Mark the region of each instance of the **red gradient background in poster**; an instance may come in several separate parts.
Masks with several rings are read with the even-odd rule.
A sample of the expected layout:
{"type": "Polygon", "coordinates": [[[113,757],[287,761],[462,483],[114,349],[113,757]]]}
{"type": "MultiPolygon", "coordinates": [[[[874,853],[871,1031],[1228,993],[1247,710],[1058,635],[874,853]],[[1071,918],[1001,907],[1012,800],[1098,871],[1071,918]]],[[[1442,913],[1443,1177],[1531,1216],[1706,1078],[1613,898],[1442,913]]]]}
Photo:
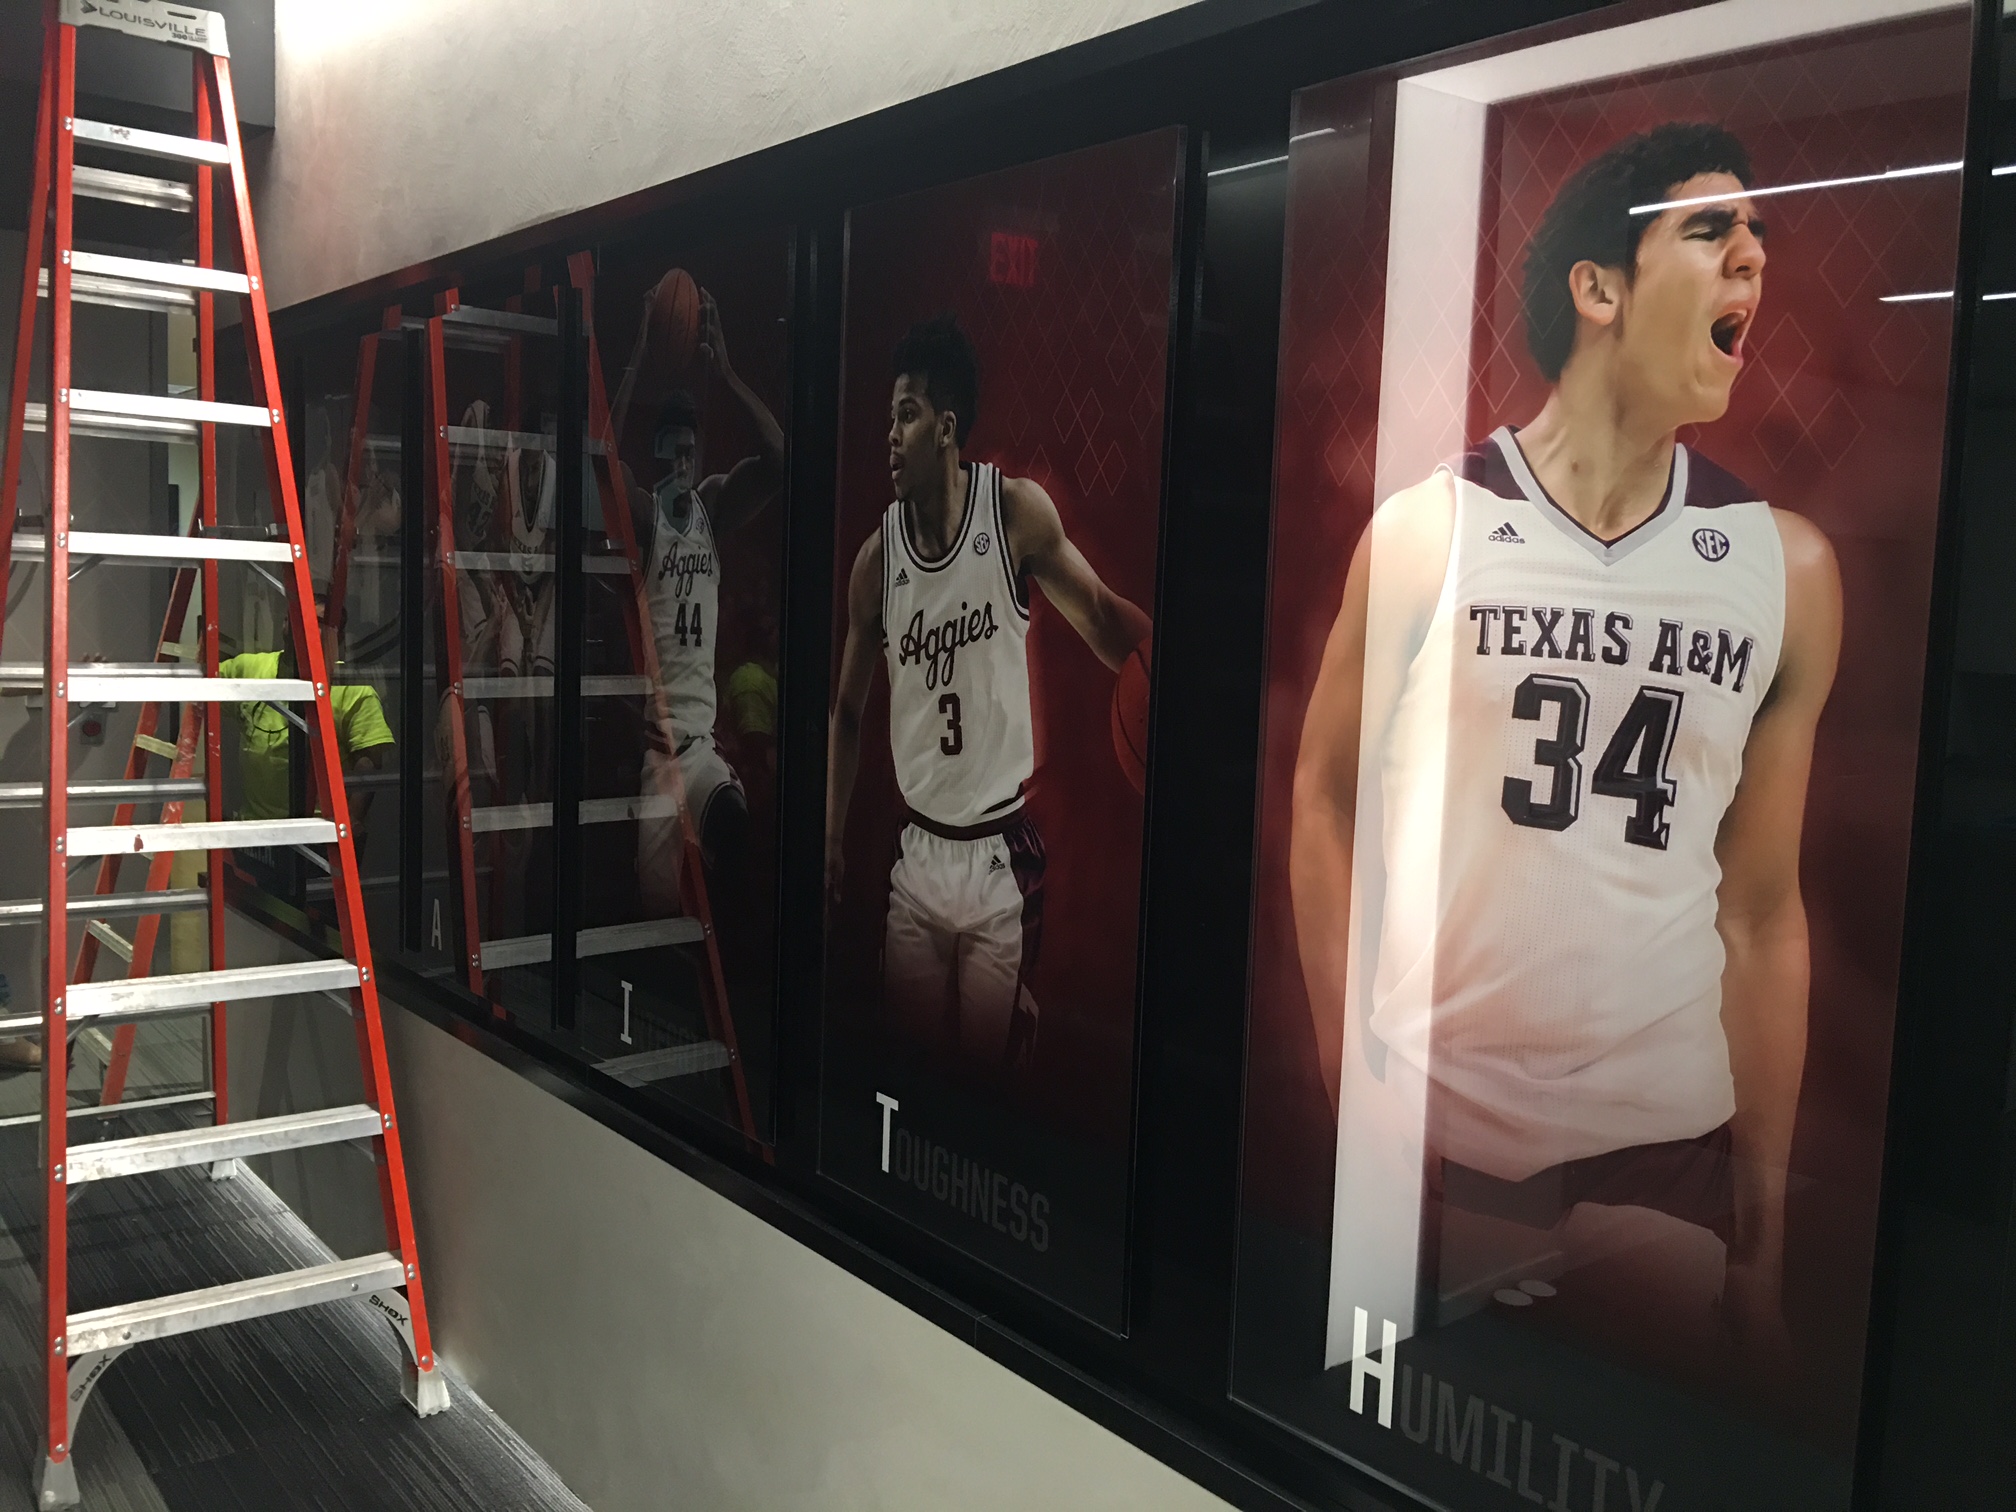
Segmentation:
{"type": "MultiPolygon", "coordinates": [[[[1786,1301],[1815,1427],[1840,1442],[1852,1428],[1872,1257],[1945,417],[1951,301],[1883,304],[1879,295],[1951,289],[1957,254],[1958,173],[1760,199],[1769,228],[1769,266],[1749,363],[1725,418],[1681,439],[1825,529],[1840,559],[1847,604],[1840,673],[1819,730],[1801,863],[1813,962],[1809,1050],[1792,1162],[1786,1301]]],[[[1295,144],[1291,176],[1254,946],[1244,1191],[1249,1207],[1314,1236],[1329,1227],[1337,1119],[1322,1072],[1338,1058],[1341,1026],[1314,1027],[1302,982],[1286,877],[1292,778],[1305,708],[1356,540],[1371,510],[1383,334],[1392,84],[1392,75],[1322,85],[1298,97],[1295,133],[1335,129],[1295,144]]],[[[1468,435],[1531,419],[1547,393],[1525,350],[1518,286],[1526,241],[1556,189],[1577,166],[1629,134],[1669,120],[1714,120],[1734,130],[1752,151],[1758,185],[1785,184],[1961,158],[1970,24],[1958,10],[1841,39],[1816,38],[1532,96],[1489,113],[1477,286],[1449,292],[1474,333],[1468,435]]]]}
{"type": "MultiPolygon", "coordinates": [[[[1154,614],[1180,135],[1172,128],[857,209],[849,215],[840,476],[835,568],[835,668],[845,636],[846,583],[856,555],[890,501],[886,443],[893,349],[913,323],[950,310],[976,345],[980,366],[978,417],[963,456],[1039,482],[1056,502],[1067,534],[1113,591],[1154,614]]],[[[1042,1027],[1024,1106],[1050,1126],[1111,1142],[1124,1140],[1130,1112],[1144,806],[1117,763],[1109,725],[1115,678],[1037,590],[1028,642],[1036,737],[1036,770],[1028,806],[1048,852],[1043,942],[1033,987],[1042,1027]]],[[[845,888],[827,937],[831,1029],[861,1034],[874,1024],[889,871],[903,811],[889,757],[886,671],[877,671],[864,720],[862,759],[846,832],[845,888]]]]}

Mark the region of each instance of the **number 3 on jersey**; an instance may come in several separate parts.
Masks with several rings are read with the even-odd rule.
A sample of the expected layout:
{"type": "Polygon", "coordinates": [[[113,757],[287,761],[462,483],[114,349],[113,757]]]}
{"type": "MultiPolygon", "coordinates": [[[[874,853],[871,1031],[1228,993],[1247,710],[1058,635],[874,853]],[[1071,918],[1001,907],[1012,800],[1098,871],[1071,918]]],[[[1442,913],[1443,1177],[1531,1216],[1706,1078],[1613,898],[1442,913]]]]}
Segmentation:
{"type": "MultiPolygon", "coordinates": [[[[1627,843],[1660,850],[1666,849],[1671,831],[1664,810],[1677,799],[1677,785],[1666,773],[1684,699],[1680,690],[1641,685],[1598,760],[1589,789],[1596,795],[1630,800],[1635,806],[1624,827],[1627,843]]],[[[1553,707],[1553,730],[1535,741],[1533,762],[1553,773],[1546,800],[1537,802],[1532,781],[1506,776],[1500,804],[1514,824],[1550,830],[1565,830],[1579,818],[1583,769],[1580,757],[1586,745],[1590,698],[1586,688],[1575,678],[1536,674],[1527,676],[1515,690],[1512,713],[1514,720],[1542,722],[1553,707]]]]}

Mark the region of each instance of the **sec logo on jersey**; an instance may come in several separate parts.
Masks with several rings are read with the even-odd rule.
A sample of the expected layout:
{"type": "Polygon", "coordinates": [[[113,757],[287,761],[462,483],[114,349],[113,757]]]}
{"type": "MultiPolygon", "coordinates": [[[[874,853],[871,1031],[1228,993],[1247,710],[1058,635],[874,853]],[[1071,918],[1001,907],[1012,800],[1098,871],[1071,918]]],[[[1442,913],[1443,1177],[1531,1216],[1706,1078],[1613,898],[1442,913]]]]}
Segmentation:
{"type": "Polygon", "coordinates": [[[1728,537],[1718,530],[1704,527],[1695,531],[1692,537],[1694,548],[1703,559],[1712,562],[1719,562],[1729,554],[1731,544],[1728,537]]]}
{"type": "Polygon", "coordinates": [[[987,532],[981,531],[974,537],[973,548],[975,554],[984,556],[989,551],[991,544],[990,536],[987,532]]]}

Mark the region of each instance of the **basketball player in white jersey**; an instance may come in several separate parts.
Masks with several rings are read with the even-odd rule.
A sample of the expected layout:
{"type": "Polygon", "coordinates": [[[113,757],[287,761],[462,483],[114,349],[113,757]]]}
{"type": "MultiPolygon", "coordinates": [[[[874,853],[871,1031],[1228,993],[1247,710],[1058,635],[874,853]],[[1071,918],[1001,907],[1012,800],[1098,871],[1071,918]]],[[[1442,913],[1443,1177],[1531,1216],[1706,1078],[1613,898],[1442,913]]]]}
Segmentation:
{"type": "Polygon", "coordinates": [[[1644,1208],[1688,1245],[1713,1233],[1704,1299],[1751,1359],[1782,1372],[1790,1355],[1780,1309],[1787,1167],[1805,1054],[1809,958],[1798,867],[1814,731],[1835,674],[1842,614],[1839,572],[1825,536],[1675,440],[1679,427],[1713,422],[1726,411],[1762,294],[1766,250],[1745,148],[1719,126],[1671,124],[1623,142],[1579,171],[1558,194],[1529,247],[1524,300],[1529,347],[1553,390],[1537,416],[1382,503],[1356,550],[1306,717],[1295,779],[1290,878],[1305,980],[1321,1038],[1344,1052],[1328,1364],[1365,1353],[1363,1307],[1413,1331],[1406,1307],[1420,1244],[1431,1274],[1446,1259],[1419,1230],[1422,1181],[1445,1221],[1479,1215],[1550,1236],[1538,1249],[1562,1252],[1577,1216],[1644,1208]],[[1379,1210],[1414,1213],[1414,1231],[1401,1234],[1379,1210]]]}
{"type": "MultiPolygon", "coordinates": [[[[717,700],[715,657],[719,631],[720,559],[717,542],[757,516],[780,492],[784,479],[784,437],[775,416],[733,369],[712,295],[702,293],[700,351],[720,383],[744,410],[756,433],[758,450],[725,472],[699,478],[698,409],[689,395],[675,391],[661,405],[652,450],[665,469],[647,492],[625,467],[635,539],[645,550],[645,590],[661,695],[648,719],[639,793],[648,801],[639,822],[638,879],[646,916],[666,917],[679,911],[682,852],[679,805],[683,798],[701,843],[710,877],[732,890],[747,848],[748,809],[741,783],[717,748],[714,734],[717,700]]],[[[631,386],[627,377],[617,413],[618,437],[631,386]]]]}
{"type": "Polygon", "coordinates": [[[884,942],[884,1001],[913,1043],[948,1037],[963,1058],[990,1069],[1027,1066],[1035,1044],[1038,1008],[1027,987],[1040,943],[1045,849],[1022,805],[1035,758],[1026,641],[1033,581],[1102,662],[1116,673],[1151,631],[1147,615],[1107,587],[1066,534],[1057,507],[1040,484],[961,457],[977,413],[979,363],[969,340],[949,314],[913,327],[896,349],[888,445],[894,500],[856,555],[848,585],[848,622],[829,737],[826,870],[829,898],[840,895],[847,811],[858,769],[862,716],[877,658],[885,660],[890,684],[890,739],[895,774],[908,814],[892,876],[884,942]]]}

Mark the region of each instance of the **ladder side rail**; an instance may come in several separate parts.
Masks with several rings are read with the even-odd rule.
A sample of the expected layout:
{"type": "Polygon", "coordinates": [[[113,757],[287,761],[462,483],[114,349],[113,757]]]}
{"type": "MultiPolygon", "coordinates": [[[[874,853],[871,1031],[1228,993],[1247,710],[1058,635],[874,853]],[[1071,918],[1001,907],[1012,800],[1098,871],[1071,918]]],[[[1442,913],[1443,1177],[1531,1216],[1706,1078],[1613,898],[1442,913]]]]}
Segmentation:
{"type": "MultiPolygon", "coordinates": [[[[541,747],[537,734],[543,722],[553,742],[560,738],[557,727],[557,702],[543,710],[514,699],[502,699],[491,705],[493,759],[497,765],[490,800],[497,803],[513,790],[519,799],[530,796],[521,780],[505,786],[503,753],[518,749],[516,738],[522,723],[535,756],[541,747]]],[[[524,427],[524,334],[514,330],[506,336],[502,431],[515,438],[524,427]]],[[[491,925],[515,911],[530,930],[529,910],[510,910],[509,893],[513,881],[505,835],[493,832],[485,845],[490,868],[488,889],[491,925]]],[[[522,490],[519,461],[513,459],[510,442],[503,446],[505,507],[509,514],[509,538],[515,550],[522,490]]],[[[494,593],[492,615],[517,611],[509,578],[491,579],[494,593]]],[[[502,977],[495,971],[485,973],[484,985],[495,1019],[507,1016],[502,1003],[502,977]]],[[[525,640],[518,669],[520,676],[533,676],[537,665],[536,602],[535,634],[525,640]]],[[[471,786],[472,811],[460,820],[473,856],[474,847],[473,790],[471,786]]],[[[505,301],[505,309],[514,314],[523,312],[523,295],[511,295],[505,301]]],[[[553,775],[549,766],[545,781],[550,791],[553,775]]],[[[527,286],[537,286],[535,275],[527,277],[527,286]]],[[[478,542],[485,550],[496,542],[478,542]]],[[[549,935],[552,916],[549,903],[549,935]]]]}
{"type": "MultiPolygon", "coordinates": [[[[99,1097],[100,1106],[117,1103],[123,1097],[137,1026],[131,1022],[117,1026],[99,1097]]],[[[176,752],[170,771],[171,778],[187,778],[193,770],[197,748],[206,724],[204,704],[184,704],[176,752]]],[[[144,977],[152,973],[162,914],[141,915],[133,935],[128,979],[144,977]]],[[[177,853],[165,851],[150,856],[145,891],[152,893],[168,888],[177,853]]],[[[185,803],[178,799],[163,804],[159,823],[172,824],[183,822],[185,803]]],[[[135,755],[146,754],[136,745],[135,755]]],[[[82,974],[73,980],[90,980],[82,974]]]]}
{"type": "MultiPolygon", "coordinates": [[[[589,338],[588,389],[590,435],[601,442],[597,472],[603,496],[605,529],[615,536],[630,568],[631,592],[625,601],[625,621],[635,663],[646,675],[658,728],[670,731],[669,709],[650,625],[645,566],[633,532],[594,329],[592,255],[581,251],[568,257],[569,277],[583,295],[583,325],[589,338]]],[[[703,855],[676,750],[669,750],[672,787],[681,823],[683,870],[681,896],[692,898],[694,917],[700,922],[707,969],[704,997],[710,1030],[729,1053],[729,1072],[740,1125],[746,1137],[762,1151],[766,1160],[775,1159],[771,1147],[758,1136],[732,1015],[705,876],[703,855]]]]}
{"type": "Polygon", "coordinates": [[[51,375],[47,425],[50,457],[45,602],[46,771],[43,990],[42,1114],[44,1363],[46,1391],[45,1463],[64,1466],[69,1454],[67,1314],[68,1306],[68,1191],[63,1177],[67,1151],[67,987],[62,972],[68,924],[67,832],[69,608],[70,405],[72,342],[70,253],[73,227],[75,28],[59,22],[54,0],[49,1],[45,44],[56,60],[47,81],[54,84],[51,142],[51,192],[54,198],[54,236],[50,267],[51,375]]]}
{"type": "MultiPolygon", "coordinates": [[[[401,1146],[355,854],[354,839],[313,599],[313,590],[286,426],[277,422],[268,429],[267,470],[275,514],[294,547],[290,620],[298,653],[308,659],[307,677],[315,684],[313,764],[326,818],[336,826],[335,855],[331,875],[344,951],[359,973],[352,997],[360,1057],[365,1064],[367,1101],[381,1116],[379,1183],[388,1246],[403,1264],[418,1370],[430,1376],[434,1367],[401,1146]]],[[[243,267],[251,287],[241,304],[242,324],[258,400],[277,413],[282,408],[278,369],[260,266],[228,59],[212,56],[208,66],[214,109],[228,148],[228,167],[243,267]]]]}
{"type": "Polygon", "coordinates": [[[347,618],[348,571],[354,546],[368,440],[370,411],[381,336],[398,333],[404,315],[400,306],[392,305],[382,312],[380,329],[360,338],[350,442],[339,518],[333,542],[330,579],[323,612],[325,660],[332,668],[337,658],[338,640],[347,618]]]}
{"type": "MultiPolygon", "coordinates": [[[[207,943],[209,969],[222,971],[227,965],[225,880],[226,852],[215,848],[207,853],[205,883],[210,896],[207,943]]],[[[222,1001],[213,1003],[208,1017],[212,1122],[220,1125],[229,1121],[227,1008],[222,1001]]],[[[201,652],[204,677],[220,677],[219,568],[214,557],[201,563],[201,652]]],[[[204,728],[205,817],[213,823],[223,817],[222,706],[214,702],[206,706],[204,728]]],[[[217,400],[215,294],[196,290],[198,396],[204,402],[217,400]]],[[[214,532],[219,524],[217,426],[209,421],[198,423],[200,517],[205,530],[214,532]]],[[[197,265],[215,267],[215,199],[212,167],[199,162],[194,176],[197,265]]],[[[196,136],[206,139],[214,137],[213,102],[206,84],[205,54],[193,57],[192,104],[196,136]]]]}
{"type": "MultiPolygon", "coordinates": [[[[36,120],[20,297],[9,403],[4,438],[4,458],[0,458],[0,605],[4,605],[11,579],[12,553],[17,514],[40,282],[48,228],[53,129],[55,47],[46,25],[36,120]]],[[[0,638],[4,638],[4,614],[0,614],[0,638]]]]}
{"type": "MultiPolygon", "coordinates": [[[[437,676],[446,679],[445,719],[449,737],[447,754],[450,765],[444,786],[451,805],[451,838],[458,864],[465,980],[470,991],[480,997],[485,991],[473,840],[472,796],[464,686],[465,671],[461,641],[459,578],[455,563],[454,475],[451,449],[447,437],[447,403],[443,316],[455,307],[456,297],[451,289],[438,297],[436,312],[427,324],[428,409],[432,432],[428,452],[436,510],[436,548],[442,584],[441,618],[444,653],[437,676]]],[[[505,1017],[501,1003],[493,1003],[493,1016],[505,1017]]]]}

